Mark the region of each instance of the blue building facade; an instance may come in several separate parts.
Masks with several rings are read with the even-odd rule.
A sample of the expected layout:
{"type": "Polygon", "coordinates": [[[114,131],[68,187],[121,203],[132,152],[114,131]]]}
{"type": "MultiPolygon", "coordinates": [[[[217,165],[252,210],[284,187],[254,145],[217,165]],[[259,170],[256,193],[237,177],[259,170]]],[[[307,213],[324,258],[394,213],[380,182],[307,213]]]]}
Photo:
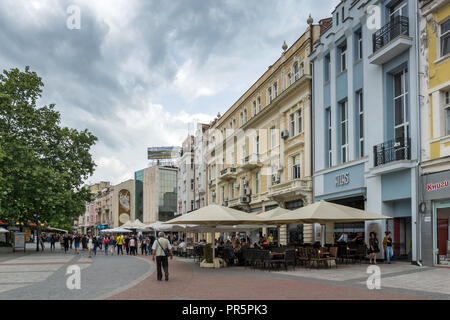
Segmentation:
{"type": "Polygon", "coordinates": [[[341,224],[334,226],[334,238],[341,232],[352,233],[363,232],[367,243],[371,231],[376,232],[381,243],[387,229],[393,233],[394,249],[397,256],[416,261],[417,218],[418,158],[420,154],[417,68],[417,2],[412,0],[388,0],[368,1],[349,0],[340,2],[333,12],[332,23],[316,43],[310,56],[313,67],[313,107],[314,201],[325,200],[363,209],[388,216],[393,219],[357,224],[341,224]]]}

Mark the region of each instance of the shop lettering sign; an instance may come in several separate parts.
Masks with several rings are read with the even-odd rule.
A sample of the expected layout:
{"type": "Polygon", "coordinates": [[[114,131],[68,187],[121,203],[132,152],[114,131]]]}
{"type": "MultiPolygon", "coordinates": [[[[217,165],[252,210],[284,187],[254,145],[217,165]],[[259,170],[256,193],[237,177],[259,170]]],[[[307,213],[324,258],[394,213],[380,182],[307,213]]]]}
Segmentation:
{"type": "Polygon", "coordinates": [[[347,185],[350,183],[349,173],[347,172],[345,173],[344,173],[337,175],[335,179],[336,181],[336,185],[337,187],[347,185]]]}
{"type": "Polygon", "coordinates": [[[444,181],[434,184],[428,184],[427,187],[427,191],[434,191],[445,188],[449,187],[449,181],[447,180],[448,181],[444,181]]]}

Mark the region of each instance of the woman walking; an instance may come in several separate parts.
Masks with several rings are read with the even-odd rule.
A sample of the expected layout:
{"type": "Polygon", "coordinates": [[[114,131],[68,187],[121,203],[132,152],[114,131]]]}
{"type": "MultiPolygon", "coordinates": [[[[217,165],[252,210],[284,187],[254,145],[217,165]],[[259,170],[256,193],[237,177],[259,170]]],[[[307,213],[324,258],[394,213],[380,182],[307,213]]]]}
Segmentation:
{"type": "Polygon", "coordinates": [[[92,258],[92,253],[94,245],[92,235],[89,235],[89,237],[87,243],[88,250],[89,256],[89,258],[92,258]]]}
{"type": "Polygon", "coordinates": [[[134,236],[130,238],[129,243],[129,247],[130,255],[136,255],[136,240],[134,236]]]}
{"type": "Polygon", "coordinates": [[[66,234],[63,239],[63,243],[65,252],[66,254],[69,248],[69,238],[68,234],[66,234]]]}
{"type": "Polygon", "coordinates": [[[374,265],[376,265],[376,254],[380,252],[378,244],[379,243],[377,237],[376,239],[376,235],[375,231],[370,233],[369,246],[370,264],[372,264],[372,260],[374,265]]]}

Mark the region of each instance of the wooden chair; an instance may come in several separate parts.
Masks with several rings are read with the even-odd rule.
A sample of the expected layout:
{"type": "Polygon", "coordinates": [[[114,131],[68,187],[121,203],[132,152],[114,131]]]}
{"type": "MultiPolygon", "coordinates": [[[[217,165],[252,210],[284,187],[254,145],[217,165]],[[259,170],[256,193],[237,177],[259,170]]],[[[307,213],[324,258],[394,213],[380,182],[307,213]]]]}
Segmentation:
{"type": "Polygon", "coordinates": [[[329,253],[330,251],[330,256],[324,259],[327,259],[327,261],[335,261],[335,265],[337,269],[338,250],[338,247],[331,247],[329,253]]]}
{"type": "Polygon", "coordinates": [[[317,268],[319,268],[320,263],[323,262],[324,262],[324,266],[327,259],[325,258],[321,258],[317,249],[313,249],[312,251],[311,249],[310,267],[311,270],[312,266],[314,263],[315,261],[317,264],[317,268]]]}

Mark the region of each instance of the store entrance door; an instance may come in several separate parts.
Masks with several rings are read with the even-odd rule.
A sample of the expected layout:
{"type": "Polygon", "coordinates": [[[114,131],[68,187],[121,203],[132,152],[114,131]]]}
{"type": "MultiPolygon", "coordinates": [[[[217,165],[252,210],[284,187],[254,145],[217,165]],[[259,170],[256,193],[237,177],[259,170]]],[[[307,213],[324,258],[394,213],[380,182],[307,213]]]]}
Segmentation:
{"type": "Polygon", "coordinates": [[[394,256],[398,258],[409,259],[410,254],[412,249],[412,244],[411,239],[412,241],[411,230],[411,218],[407,217],[405,218],[395,218],[394,221],[393,239],[394,241],[394,256]]]}

